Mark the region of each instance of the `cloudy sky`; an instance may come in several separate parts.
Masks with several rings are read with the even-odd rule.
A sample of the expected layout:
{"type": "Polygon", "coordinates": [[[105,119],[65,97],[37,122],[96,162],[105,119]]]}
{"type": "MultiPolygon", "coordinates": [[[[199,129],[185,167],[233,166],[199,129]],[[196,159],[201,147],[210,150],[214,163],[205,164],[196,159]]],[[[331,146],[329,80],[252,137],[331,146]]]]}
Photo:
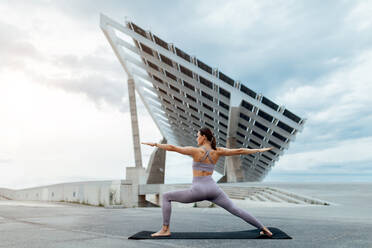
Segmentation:
{"type": "MultiPolygon", "coordinates": [[[[99,13],[103,13],[123,24],[126,17],[205,62],[270,98],[307,120],[305,127],[266,178],[265,181],[372,181],[372,112],[371,108],[372,100],[372,1],[140,1],[92,1],[2,0],[0,7],[0,187],[21,188],[71,181],[120,179],[125,177],[125,167],[134,165],[126,80],[125,74],[99,27],[99,13]]],[[[167,153],[166,183],[191,182],[191,159],[173,153],[167,153]]],[[[141,141],[159,141],[161,136],[150,116],[137,96],[141,141]]],[[[146,167],[152,148],[142,146],[143,163],[146,167]]],[[[215,173],[215,180],[221,176],[215,173]]]]}

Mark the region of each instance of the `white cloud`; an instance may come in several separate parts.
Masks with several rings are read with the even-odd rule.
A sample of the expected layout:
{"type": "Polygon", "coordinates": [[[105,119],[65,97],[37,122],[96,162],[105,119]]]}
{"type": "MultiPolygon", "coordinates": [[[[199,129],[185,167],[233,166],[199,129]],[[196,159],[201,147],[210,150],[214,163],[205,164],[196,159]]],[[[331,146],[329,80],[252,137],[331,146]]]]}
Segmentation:
{"type": "MultiPolygon", "coordinates": [[[[372,136],[356,139],[339,142],[334,146],[323,149],[319,149],[315,148],[309,151],[284,155],[275,166],[272,172],[275,170],[276,172],[287,171],[295,172],[296,171],[313,171],[315,167],[321,172],[322,170],[322,166],[331,165],[346,165],[358,162],[365,162],[372,161],[372,154],[369,149],[372,145],[372,136]]],[[[348,173],[354,170],[353,168],[349,168],[348,173]]]]}
{"type": "MultiPolygon", "coordinates": [[[[0,69],[8,73],[17,74],[21,73],[32,79],[32,83],[41,83],[87,96],[99,107],[103,103],[109,103],[124,112],[128,111],[126,96],[125,80],[126,76],[113,54],[110,47],[97,23],[79,22],[65,13],[49,5],[35,5],[24,3],[23,9],[15,14],[12,10],[12,5],[0,4],[0,9],[9,14],[5,17],[0,17],[0,31],[7,34],[0,37],[0,43],[2,47],[0,54],[4,62],[0,64],[0,69]],[[25,23],[21,16],[27,16],[28,22],[25,23]]],[[[17,3],[13,3],[13,8],[20,7],[17,3]]]]}
{"type": "Polygon", "coordinates": [[[368,1],[359,1],[355,7],[345,19],[347,23],[348,24],[359,31],[363,31],[367,30],[372,27],[372,21],[371,17],[372,9],[372,2],[368,1]]]}
{"type": "Polygon", "coordinates": [[[293,106],[301,111],[308,118],[310,123],[324,123],[328,125],[334,125],[352,121],[358,121],[361,115],[372,115],[370,107],[372,103],[372,99],[370,95],[372,91],[372,81],[370,75],[370,68],[372,68],[372,50],[365,51],[359,56],[352,60],[349,65],[342,67],[338,70],[329,74],[318,80],[311,85],[303,85],[283,90],[282,94],[278,95],[277,101],[283,103],[288,106],[293,106]]]}
{"type": "MultiPolygon", "coordinates": [[[[292,149],[285,155],[280,160],[275,166],[272,177],[283,172],[305,172],[316,171],[320,173],[331,170],[326,165],[338,166],[343,168],[338,170],[346,174],[358,172],[359,168],[354,164],[371,164],[372,156],[368,148],[372,146],[371,132],[364,133],[370,130],[370,125],[372,118],[372,111],[370,107],[372,103],[370,96],[372,91],[372,83],[370,75],[370,68],[372,68],[372,51],[365,51],[354,59],[347,65],[319,79],[311,85],[303,85],[297,82],[294,83],[295,87],[285,89],[278,94],[277,101],[301,110],[304,116],[308,118],[304,131],[292,146],[296,147],[297,151],[292,149]],[[358,132],[360,128],[365,128],[363,133],[358,132]],[[358,133],[357,136],[351,132],[358,133]]],[[[335,167],[332,172],[336,172],[335,167]]]]}
{"type": "MultiPolygon", "coordinates": [[[[133,149],[129,113],[123,113],[109,104],[102,104],[101,108],[97,109],[92,101],[79,95],[69,93],[60,89],[40,84],[35,84],[25,81],[14,83],[1,84],[0,91],[0,110],[13,105],[7,113],[1,116],[1,123],[6,132],[13,129],[13,135],[8,132],[6,140],[0,139],[0,147],[6,147],[13,142],[13,148],[2,159],[12,160],[11,166],[3,166],[0,175],[1,186],[15,188],[36,186],[41,183],[46,184],[61,182],[67,178],[86,180],[91,178],[112,179],[120,179],[125,178],[125,167],[134,165],[133,149]],[[5,94],[10,96],[5,103],[5,94]]],[[[141,122],[140,135],[150,140],[160,140],[160,135],[150,117],[141,107],[138,114],[141,122]]],[[[147,165],[149,154],[145,151],[143,164],[147,165]]]]}
{"type": "MultiPolygon", "coordinates": [[[[213,37],[218,34],[221,38],[228,39],[234,43],[232,44],[241,44],[248,41],[246,40],[239,39],[244,32],[255,30],[258,24],[261,27],[266,27],[269,31],[280,30],[287,27],[291,21],[289,15],[295,10],[295,6],[292,1],[280,1],[272,2],[268,1],[240,0],[235,1],[203,1],[199,4],[195,6],[195,12],[200,18],[194,20],[194,25],[203,28],[211,28],[217,31],[227,31],[229,35],[223,35],[219,32],[212,34],[213,37]]],[[[211,37],[209,33],[205,34],[205,38],[211,37]]],[[[252,40],[248,40],[249,43],[252,40]]]]}

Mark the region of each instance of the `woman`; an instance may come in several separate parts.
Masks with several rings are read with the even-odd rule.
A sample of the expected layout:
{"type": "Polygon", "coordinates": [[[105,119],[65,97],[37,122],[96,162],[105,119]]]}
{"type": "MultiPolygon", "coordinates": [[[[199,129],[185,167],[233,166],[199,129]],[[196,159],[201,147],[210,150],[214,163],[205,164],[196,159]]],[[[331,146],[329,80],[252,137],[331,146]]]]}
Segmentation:
{"type": "Polygon", "coordinates": [[[245,154],[250,154],[258,152],[264,152],[272,149],[273,148],[253,149],[242,148],[236,149],[228,149],[221,147],[216,147],[216,141],[211,130],[207,127],[202,127],[197,134],[197,143],[199,147],[195,147],[189,146],[185,147],[181,147],[168,144],[163,144],[142,142],[142,144],[159,147],[168,151],[174,151],[185,155],[189,155],[193,157],[193,177],[192,186],[190,189],[173,191],[164,193],[162,203],[163,225],[161,230],[150,235],[154,237],[159,236],[170,236],[171,234],[169,226],[171,211],[171,201],[174,201],[184,203],[188,203],[206,200],[210,201],[223,208],[261,230],[260,234],[271,237],[272,233],[254,217],[244,210],[237,207],[220,188],[211,176],[214,170],[214,166],[217,162],[220,156],[229,156],[245,154]]]}

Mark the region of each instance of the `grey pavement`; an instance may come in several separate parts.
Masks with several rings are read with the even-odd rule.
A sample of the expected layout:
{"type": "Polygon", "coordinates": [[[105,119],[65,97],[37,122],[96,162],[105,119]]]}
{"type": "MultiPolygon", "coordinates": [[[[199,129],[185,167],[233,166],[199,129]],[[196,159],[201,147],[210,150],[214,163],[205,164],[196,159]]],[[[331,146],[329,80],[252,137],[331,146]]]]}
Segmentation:
{"type": "MultiPolygon", "coordinates": [[[[238,184],[240,185],[265,185],[324,200],[333,203],[331,206],[313,206],[309,205],[287,206],[264,204],[243,205],[245,209],[255,216],[267,226],[278,227],[294,238],[290,240],[128,240],[129,236],[139,231],[145,230],[156,231],[161,227],[161,208],[142,208],[112,209],[68,203],[17,201],[0,200],[0,247],[65,247],[171,247],[364,247],[372,247],[372,216],[371,212],[372,200],[372,184],[368,183],[271,183],[254,184],[250,183],[238,184]]],[[[174,206],[172,212],[171,231],[234,231],[245,230],[255,228],[220,208],[182,208],[174,206]]]]}

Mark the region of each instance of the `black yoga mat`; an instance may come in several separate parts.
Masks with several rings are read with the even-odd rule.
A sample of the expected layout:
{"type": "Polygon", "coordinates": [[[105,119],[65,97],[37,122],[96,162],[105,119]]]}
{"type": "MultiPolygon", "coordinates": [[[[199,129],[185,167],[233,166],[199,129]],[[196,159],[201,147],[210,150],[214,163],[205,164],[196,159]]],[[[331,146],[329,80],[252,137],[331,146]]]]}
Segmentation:
{"type": "Polygon", "coordinates": [[[272,238],[267,236],[259,234],[260,230],[258,229],[241,231],[227,232],[171,232],[171,236],[163,237],[151,237],[151,234],[155,231],[142,231],[135,234],[127,239],[293,239],[284,232],[277,228],[273,227],[267,227],[273,234],[272,238]]]}

